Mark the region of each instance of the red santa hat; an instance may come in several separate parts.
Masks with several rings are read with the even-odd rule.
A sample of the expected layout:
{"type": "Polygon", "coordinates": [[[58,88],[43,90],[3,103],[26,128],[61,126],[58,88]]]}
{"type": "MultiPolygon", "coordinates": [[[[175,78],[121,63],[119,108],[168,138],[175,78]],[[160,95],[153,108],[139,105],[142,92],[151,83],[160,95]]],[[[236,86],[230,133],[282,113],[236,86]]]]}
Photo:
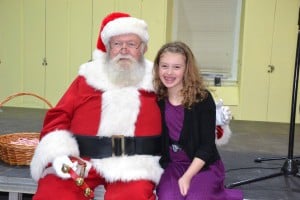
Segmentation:
{"type": "MultiPolygon", "coordinates": [[[[108,15],[103,19],[100,30],[97,43],[97,48],[94,53],[99,54],[105,54],[107,49],[108,44],[111,37],[119,35],[133,33],[137,35],[141,38],[141,40],[147,44],[149,39],[148,29],[147,25],[144,20],[132,17],[129,14],[120,12],[113,12],[108,15]]],[[[98,55],[94,55],[95,58],[98,55]]]]}

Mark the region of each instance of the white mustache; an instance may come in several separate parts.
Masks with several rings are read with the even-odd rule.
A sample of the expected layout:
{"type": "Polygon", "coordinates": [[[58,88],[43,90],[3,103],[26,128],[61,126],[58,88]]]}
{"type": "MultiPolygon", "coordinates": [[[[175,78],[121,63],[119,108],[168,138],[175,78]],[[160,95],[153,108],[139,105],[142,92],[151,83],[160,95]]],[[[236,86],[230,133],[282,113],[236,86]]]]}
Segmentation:
{"type": "Polygon", "coordinates": [[[112,59],[112,61],[117,61],[123,59],[127,59],[133,62],[137,61],[130,55],[122,55],[118,54],[115,58],[112,59]]]}

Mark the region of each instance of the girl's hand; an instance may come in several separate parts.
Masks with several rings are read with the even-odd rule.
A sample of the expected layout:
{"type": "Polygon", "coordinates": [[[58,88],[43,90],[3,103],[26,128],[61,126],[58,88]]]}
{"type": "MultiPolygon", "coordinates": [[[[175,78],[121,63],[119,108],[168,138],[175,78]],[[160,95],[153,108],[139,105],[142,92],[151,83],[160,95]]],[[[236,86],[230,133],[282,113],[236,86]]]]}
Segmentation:
{"type": "Polygon", "coordinates": [[[180,179],[179,177],[178,183],[180,192],[183,196],[186,196],[190,186],[191,179],[186,176],[183,175],[180,179]]]}
{"type": "Polygon", "coordinates": [[[186,196],[188,191],[189,190],[191,181],[194,176],[195,175],[202,169],[205,164],[205,162],[199,158],[197,158],[195,157],[185,173],[184,172],[183,176],[178,179],[178,184],[180,192],[183,196],[186,196]]]}

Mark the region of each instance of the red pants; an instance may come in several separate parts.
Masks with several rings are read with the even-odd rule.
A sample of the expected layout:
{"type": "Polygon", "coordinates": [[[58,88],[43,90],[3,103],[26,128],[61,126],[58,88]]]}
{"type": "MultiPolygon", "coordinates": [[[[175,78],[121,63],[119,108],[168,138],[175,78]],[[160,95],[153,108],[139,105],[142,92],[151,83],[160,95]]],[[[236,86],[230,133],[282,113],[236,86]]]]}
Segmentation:
{"type": "MultiPolygon", "coordinates": [[[[104,185],[106,191],[104,196],[104,200],[154,200],[157,198],[153,192],[155,188],[155,184],[151,181],[143,180],[132,181],[126,182],[120,182],[108,183],[100,176],[93,170],[91,169],[87,178],[85,178],[85,181],[93,191],[98,185],[104,185]]],[[[85,197],[82,189],[78,187],[72,179],[68,179],[64,180],[60,178],[53,174],[50,174],[39,180],[38,185],[37,191],[32,200],[89,200],[85,197]]]]}

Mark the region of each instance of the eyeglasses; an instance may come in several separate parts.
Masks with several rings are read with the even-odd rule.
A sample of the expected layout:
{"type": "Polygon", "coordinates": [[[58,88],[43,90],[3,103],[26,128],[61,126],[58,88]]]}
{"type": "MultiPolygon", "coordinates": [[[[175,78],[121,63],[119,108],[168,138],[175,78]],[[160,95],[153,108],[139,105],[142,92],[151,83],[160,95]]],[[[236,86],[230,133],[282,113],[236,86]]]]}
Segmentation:
{"type": "Polygon", "coordinates": [[[125,47],[129,49],[137,49],[141,46],[142,42],[138,43],[134,41],[125,41],[127,42],[119,41],[114,41],[110,42],[110,45],[111,49],[117,50],[121,50],[124,46],[125,43],[125,47]]]}

